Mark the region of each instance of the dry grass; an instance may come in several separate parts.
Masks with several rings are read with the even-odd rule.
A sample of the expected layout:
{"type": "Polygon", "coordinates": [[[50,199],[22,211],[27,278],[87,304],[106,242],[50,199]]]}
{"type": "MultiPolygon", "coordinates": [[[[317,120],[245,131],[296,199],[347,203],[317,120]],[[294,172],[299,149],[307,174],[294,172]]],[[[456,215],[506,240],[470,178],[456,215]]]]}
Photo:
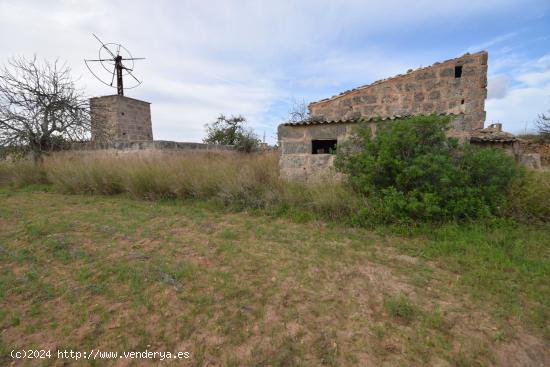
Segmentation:
{"type": "MultiPolygon", "coordinates": [[[[135,152],[96,152],[66,152],[54,154],[46,158],[42,166],[38,166],[29,161],[21,160],[14,162],[0,161],[0,184],[10,184],[17,187],[38,184],[48,184],[58,192],[78,194],[127,194],[134,198],[150,200],[172,198],[187,200],[192,199],[217,202],[237,209],[261,209],[266,212],[278,214],[284,213],[296,218],[319,218],[337,221],[341,223],[351,223],[358,212],[368,207],[368,201],[356,194],[346,185],[330,179],[313,184],[286,182],[279,177],[278,156],[275,152],[248,154],[232,152],[161,152],[157,151],[135,152]]],[[[521,222],[531,221],[550,222],[550,171],[527,171],[526,176],[514,183],[509,194],[509,199],[503,213],[521,222]]]]}
{"type": "Polygon", "coordinates": [[[262,209],[276,213],[285,212],[296,216],[332,219],[347,222],[358,209],[365,206],[365,201],[353,193],[347,185],[329,180],[310,185],[286,182],[279,178],[278,154],[271,152],[257,154],[194,152],[134,152],[130,153],[102,152],[69,152],[56,154],[46,158],[42,166],[35,166],[25,161],[0,164],[0,182],[9,182],[18,187],[30,184],[48,183],[58,192],[77,194],[100,194],[107,195],[124,193],[139,199],[163,199],[168,198],[209,200],[240,209],[262,209]]]}

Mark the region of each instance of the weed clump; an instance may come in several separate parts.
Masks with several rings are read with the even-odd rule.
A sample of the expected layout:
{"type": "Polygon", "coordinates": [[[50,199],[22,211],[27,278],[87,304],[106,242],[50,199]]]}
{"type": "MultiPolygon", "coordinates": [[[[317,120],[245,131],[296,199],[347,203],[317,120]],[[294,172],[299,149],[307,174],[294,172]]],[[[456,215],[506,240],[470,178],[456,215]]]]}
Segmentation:
{"type": "Polygon", "coordinates": [[[384,299],[384,307],[389,314],[393,317],[408,323],[412,322],[415,318],[418,312],[416,307],[410,299],[401,293],[399,296],[386,296],[384,299]]]}

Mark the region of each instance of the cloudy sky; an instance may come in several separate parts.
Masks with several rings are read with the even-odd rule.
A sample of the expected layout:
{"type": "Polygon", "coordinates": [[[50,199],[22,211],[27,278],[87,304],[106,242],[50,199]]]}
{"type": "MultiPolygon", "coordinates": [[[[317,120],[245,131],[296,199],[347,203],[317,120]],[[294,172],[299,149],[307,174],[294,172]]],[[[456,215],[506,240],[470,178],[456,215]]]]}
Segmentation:
{"type": "Polygon", "coordinates": [[[53,1],[0,0],[0,60],[2,64],[11,57],[36,55],[43,58],[64,60],[71,67],[79,85],[91,96],[117,93],[93,79],[83,63],[83,58],[96,58],[99,44],[90,34],[95,33],[106,42],[120,42],[135,55],[148,58],[135,66],[135,74],[144,81],[141,87],[127,91],[126,95],[152,102],[154,139],[185,141],[202,141],[205,123],[212,122],[220,114],[243,114],[258,134],[271,142],[276,141],[276,127],[284,119],[293,100],[309,102],[331,96],[342,91],[415,68],[480,50],[489,51],[489,96],[486,104],[487,122],[501,120],[506,130],[517,133],[531,129],[538,114],[550,109],[550,2],[546,0],[487,0],[475,2],[436,0],[394,1],[279,0],[275,1],[187,1],[107,1],[99,0],[53,1]]]}

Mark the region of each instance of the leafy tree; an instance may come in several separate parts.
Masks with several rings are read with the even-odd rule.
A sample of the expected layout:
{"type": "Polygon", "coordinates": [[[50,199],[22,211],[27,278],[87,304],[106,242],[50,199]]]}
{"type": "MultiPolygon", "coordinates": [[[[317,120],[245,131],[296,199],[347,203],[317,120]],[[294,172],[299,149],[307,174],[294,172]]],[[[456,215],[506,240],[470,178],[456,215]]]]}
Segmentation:
{"type": "Polygon", "coordinates": [[[40,161],[43,153],[68,142],[84,140],[88,136],[90,129],[90,119],[88,102],[81,91],[76,88],[70,74],[70,68],[65,65],[59,65],[57,61],[51,63],[46,61],[40,62],[35,58],[28,60],[24,58],[12,59],[0,71],[0,146],[9,147],[18,147],[28,149],[33,155],[35,161],[40,161]]]}
{"type": "Polygon", "coordinates": [[[506,155],[502,150],[484,149],[468,145],[460,145],[457,140],[446,136],[448,118],[436,116],[419,116],[388,122],[379,122],[375,137],[366,124],[360,124],[355,136],[350,142],[339,149],[336,166],[347,175],[350,183],[356,191],[369,197],[372,206],[362,213],[363,219],[379,221],[408,220],[437,220],[480,217],[499,214],[506,194],[513,178],[519,175],[519,170],[512,158],[506,155]]]}
{"type": "Polygon", "coordinates": [[[224,114],[220,114],[216,121],[211,124],[206,125],[207,136],[203,140],[204,143],[214,144],[229,145],[235,146],[238,151],[250,152],[258,150],[260,142],[259,138],[252,130],[245,127],[246,119],[240,115],[227,118],[224,114]]]}

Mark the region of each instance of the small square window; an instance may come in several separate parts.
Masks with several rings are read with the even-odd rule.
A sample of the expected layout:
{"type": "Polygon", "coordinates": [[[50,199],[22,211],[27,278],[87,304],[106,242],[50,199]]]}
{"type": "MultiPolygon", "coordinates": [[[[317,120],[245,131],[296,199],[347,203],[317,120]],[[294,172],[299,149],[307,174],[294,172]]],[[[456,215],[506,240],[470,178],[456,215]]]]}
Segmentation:
{"type": "Polygon", "coordinates": [[[336,153],[337,141],[336,139],[320,139],[318,140],[312,140],[312,154],[334,154],[336,153]]]}
{"type": "Polygon", "coordinates": [[[457,65],[456,67],[455,65],[455,78],[461,78],[462,74],[462,67],[461,65],[457,65]]]}

